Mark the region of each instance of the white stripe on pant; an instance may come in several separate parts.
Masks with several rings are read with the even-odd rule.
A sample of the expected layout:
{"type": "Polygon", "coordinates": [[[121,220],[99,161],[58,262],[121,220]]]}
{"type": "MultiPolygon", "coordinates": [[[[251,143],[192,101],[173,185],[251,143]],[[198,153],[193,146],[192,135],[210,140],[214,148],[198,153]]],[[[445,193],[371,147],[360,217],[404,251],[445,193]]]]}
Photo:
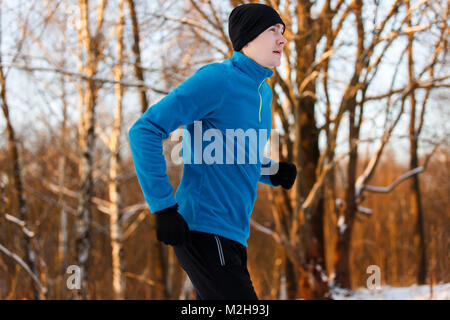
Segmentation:
{"type": "Polygon", "coordinates": [[[220,262],[222,266],[225,266],[225,261],[223,253],[223,251],[220,240],[217,235],[215,235],[215,239],[217,244],[219,254],[220,262]]]}

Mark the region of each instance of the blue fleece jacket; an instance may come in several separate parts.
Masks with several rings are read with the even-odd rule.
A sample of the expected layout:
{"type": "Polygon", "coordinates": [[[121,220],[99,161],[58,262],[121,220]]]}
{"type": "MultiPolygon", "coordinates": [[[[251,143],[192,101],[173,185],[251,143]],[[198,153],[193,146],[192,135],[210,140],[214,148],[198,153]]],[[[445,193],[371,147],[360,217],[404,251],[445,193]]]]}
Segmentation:
{"type": "Polygon", "coordinates": [[[271,108],[272,92],[266,80],[273,75],[273,71],[260,65],[244,54],[234,51],[232,58],[203,66],[166,96],[147,110],[135,123],[129,131],[129,139],[134,163],[138,179],[144,195],[152,213],[162,210],[178,203],[178,211],[185,219],[190,229],[219,235],[237,241],[246,246],[250,231],[250,218],[257,195],[257,183],[261,182],[272,186],[269,176],[260,174],[262,167],[272,166],[276,162],[261,155],[270,136],[272,124],[271,108]],[[162,141],[168,138],[170,133],[184,124],[184,130],[181,152],[183,161],[183,174],[174,199],[173,190],[167,177],[162,141]],[[248,133],[249,139],[238,139],[236,133],[248,133]],[[249,142],[251,134],[258,136],[256,145],[249,142]],[[214,129],[212,134],[207,134],[208,129],[214,129]],[[245,161],[240,157],[245,153],[245,161]],[[265,136],[257,133],[266,132],[265,136]]]}

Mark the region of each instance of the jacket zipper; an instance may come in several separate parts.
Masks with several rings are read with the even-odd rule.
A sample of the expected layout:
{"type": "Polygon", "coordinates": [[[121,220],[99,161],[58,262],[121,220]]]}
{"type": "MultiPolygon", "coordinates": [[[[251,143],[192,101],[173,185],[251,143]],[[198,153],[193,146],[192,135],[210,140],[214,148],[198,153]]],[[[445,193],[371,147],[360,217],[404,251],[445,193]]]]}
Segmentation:
{"type": "Polygon", "coordinates": [[[262,97],[260,92],[260,88],[261,86],[267,78],[264,78],[262,82],[260,84],[258,88],[258,91],[260,99],[259,115],[259,122],[261,122],[261,118],[262,102],[262,97]]]}

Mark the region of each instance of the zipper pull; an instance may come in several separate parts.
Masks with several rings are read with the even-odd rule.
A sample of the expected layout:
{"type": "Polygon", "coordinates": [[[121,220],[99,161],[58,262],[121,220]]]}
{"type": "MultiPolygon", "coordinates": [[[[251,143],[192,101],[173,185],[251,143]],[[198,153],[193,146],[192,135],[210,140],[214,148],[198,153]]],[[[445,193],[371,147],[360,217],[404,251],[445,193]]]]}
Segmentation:
{"type": "Polygon", "coordinates": [[[258,91],[260,99],[259,115],[259,122],[261,122],[261,118],[262,102],[262,97],[260,91],[261,86],[267,78],[264,78],[262,82],[260,84],[258,88],[258,91]]]}

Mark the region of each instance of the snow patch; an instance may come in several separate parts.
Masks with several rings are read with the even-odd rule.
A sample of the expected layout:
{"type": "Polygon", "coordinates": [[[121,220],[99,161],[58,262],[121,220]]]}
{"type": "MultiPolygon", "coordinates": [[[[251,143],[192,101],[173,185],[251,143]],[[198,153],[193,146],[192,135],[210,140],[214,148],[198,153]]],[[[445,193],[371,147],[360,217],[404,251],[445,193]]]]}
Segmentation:
{"type": "Polygon", "coordinates": [[[450,283],[440,284],[433,286],[431,290],[429,285],[413,285],[409,287],[400,287],[384,286],[380,289],[372,290],[365,288],[360,288],[354,291],[350,290],[335,288],[332,289],[332,297],[336,300],[450,300],[450,283]]]}
{"type": "Polygon", "coordinates": [[[345,218],[344,215],[340,215],[339,219],[338,220],[337,225],[339,229],[339,233],[342,234],[344,233],[347,227],[345,222],[345,218]]]}

